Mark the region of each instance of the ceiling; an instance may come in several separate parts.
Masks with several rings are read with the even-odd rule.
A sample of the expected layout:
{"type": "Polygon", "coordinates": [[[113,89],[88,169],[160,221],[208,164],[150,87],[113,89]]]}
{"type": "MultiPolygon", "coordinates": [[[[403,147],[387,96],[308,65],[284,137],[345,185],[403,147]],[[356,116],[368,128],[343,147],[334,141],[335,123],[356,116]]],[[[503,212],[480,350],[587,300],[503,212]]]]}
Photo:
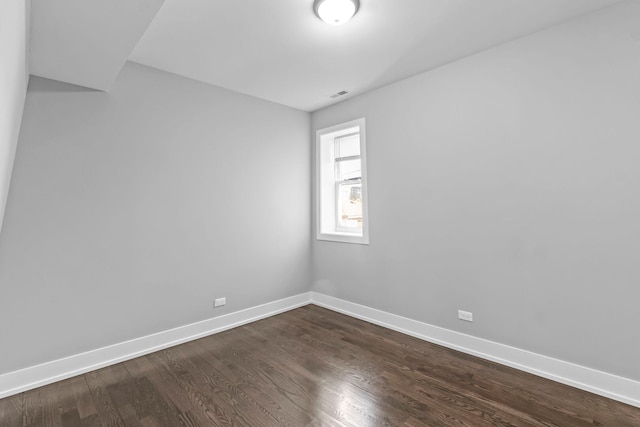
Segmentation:
{"type": "Polygon", "coordinates": [[[326,25],[313,14],[311,0],[82,0],[32,0],[31,73],[37,75],[102,90],[108,89],[127,59],[156,68],[306,111],[313,111],[344,99],[442,65],[620,1],[613,0],[361,0],[360,12],[348,23],[337,27],[326,25]],[[349,91],[347,95],[333,100],[330,96],[342,90],[349,91]]]}
{"type": "Polygon", "coordinates": [[[108,90],[132,51],[158,11],[164,0],[32,0],[31,7],[30,56],[30,74],[100,90],[108,90]]]}

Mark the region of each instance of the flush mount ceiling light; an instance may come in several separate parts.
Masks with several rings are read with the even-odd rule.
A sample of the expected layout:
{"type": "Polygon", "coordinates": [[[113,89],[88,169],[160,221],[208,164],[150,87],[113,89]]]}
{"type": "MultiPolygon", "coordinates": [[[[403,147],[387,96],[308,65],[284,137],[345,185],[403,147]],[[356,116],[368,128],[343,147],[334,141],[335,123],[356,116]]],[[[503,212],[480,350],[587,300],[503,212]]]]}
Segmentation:
{"type": "Polygon", "coordinates": [[[335,26],[343,24],[350,20],[358,11],[360,4],[359,0],[315,0],[313,6],[315,14],[322,20],[328,24],[335,26]]]}

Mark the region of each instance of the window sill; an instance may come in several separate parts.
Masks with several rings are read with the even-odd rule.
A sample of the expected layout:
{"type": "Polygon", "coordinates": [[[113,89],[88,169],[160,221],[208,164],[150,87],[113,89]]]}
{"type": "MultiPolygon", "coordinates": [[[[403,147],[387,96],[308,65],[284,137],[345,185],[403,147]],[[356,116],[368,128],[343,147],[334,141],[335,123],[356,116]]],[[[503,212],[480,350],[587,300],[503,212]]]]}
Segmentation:
{"type": "Polygon", "coordinates": [[[317,240],[322,241],[329,241],[343,243],[359,244],[364,245],[369,245],[369,241],[368,236],[357,235],[350,233],[346,233],[336,232],[334,233],[321,233],[317,234],[317,240]]]}

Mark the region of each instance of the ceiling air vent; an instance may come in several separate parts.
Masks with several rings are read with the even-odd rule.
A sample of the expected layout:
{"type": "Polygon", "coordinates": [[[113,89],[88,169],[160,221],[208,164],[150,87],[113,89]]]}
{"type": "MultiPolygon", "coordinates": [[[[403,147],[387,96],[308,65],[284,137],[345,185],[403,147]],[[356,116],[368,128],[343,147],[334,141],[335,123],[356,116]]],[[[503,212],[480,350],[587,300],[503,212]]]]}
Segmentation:
{"type": "Polygon", "coordinates": [[[330,96],[330,98],[334,99],[344,95],[348,94],[348,91],[344,91],[344,90],[330,96]]]}

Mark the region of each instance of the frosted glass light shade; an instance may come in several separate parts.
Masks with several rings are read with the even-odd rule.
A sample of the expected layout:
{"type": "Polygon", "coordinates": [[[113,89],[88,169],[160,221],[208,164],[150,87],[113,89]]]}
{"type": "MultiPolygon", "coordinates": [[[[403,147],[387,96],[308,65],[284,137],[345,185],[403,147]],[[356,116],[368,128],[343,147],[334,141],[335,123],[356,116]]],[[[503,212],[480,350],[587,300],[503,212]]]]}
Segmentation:
{"type": "Polygon", "coordinates": [[[353,17],[358,10],[359,6],[359,0],[315,0],[314,5],[314,11],[318,17],[328,24],[334,26],[344,24],[353,17]]]}

